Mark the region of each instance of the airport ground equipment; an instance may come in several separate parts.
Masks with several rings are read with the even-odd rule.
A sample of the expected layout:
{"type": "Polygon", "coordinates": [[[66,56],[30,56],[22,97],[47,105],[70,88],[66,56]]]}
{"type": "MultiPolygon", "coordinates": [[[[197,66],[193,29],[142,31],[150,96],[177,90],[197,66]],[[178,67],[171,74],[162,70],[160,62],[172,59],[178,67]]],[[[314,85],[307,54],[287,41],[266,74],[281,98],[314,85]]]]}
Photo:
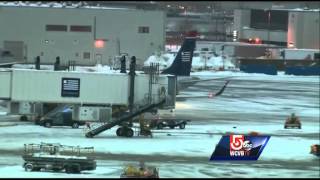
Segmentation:
{"type": "MultiPolygon", "coordinates": [[[[124,114],[122,117],[116,119],[102,125],[86,133],[86,137],[93,137],[111,128],[117,125],[121,125],[121,123],[126,122],[137,116],[149,111],[162,105],[165,104],[166,100],[164,99],[159,102],[154,104],[148,104],[139,108],[131,113],[124,114]]],[[[121,126],[123,127],[118,128],[116,133],[117,133],[118,136],[121,136],[132,137],[134,132],[133,131],[130,127],[126,126],[121,126]]]]}
{"type": "Polygon", "coordinates": [[[47,127],[56,126],[70,126],[73,128],[77,128],[80,126],[86,125],[89,122],[95,121],[96,122],[101,122],[108,121],[111,119],[112,113],[112,108],[108,107],[92,106],[83,106],[67,104],[61,104],[51,111],[36,121],[36,124],[47,127]]]}
{"type": "Polygon", "coordinates": [[[290,117],[288,117],[285,123],[284,127],[285,129],[292,128],[296,128],[301,129],[301,123],[298,117],[294,115],[296,114],[292,113],[290,117]]]}
{"type": "MultiPolygon", "coordinates": [[[[130,78],[129,89],[129,101],[128,112],[122,114],[122,116],[115,118],[110,121],[105,123],[98,127],[93,129],[86,133],[86,137],[91,138],[117,125],[121,126],[116,131],[117,136],[133,137],[134,132],[132,129],[133,124],[132,122],[134,118],[146,112],[149,112],[166,105],[168,101],[168,97],[166,95],[166,88],[162,87],[159,89],[158,94],[153,95],[155,85],[157,85],[159,78],[159,66],[155,65],[151,65],[149,68],[148,88],[148,92],[142,102],[134,102],[135,94],[135,75],[136,77],[135,68],[135,57],[132,57],[130,65],[129,80],[130,78]]],[[[141,133],[146,135],[149,134],[151,135],[151,130],[149,133],[143,126],[140,127],[141,133]]],[[[175,95],[175,90],[170,93],[175,95]]],[[[172,83],[172,86],[176,86],[175,83],[172,83]]]]}
{"type": "Polygon", "coordinates": [[[316,156],[320,157],[320,145],[318,144],[314,144],[311,146],[311,150],[310,153],[316,156]]]}
{"type": "Polygon", "coordinates": [[[186,124],[192,120],[171,119],[154,119],[150,121],[149,126],[151,128],[163,129],[165,127],[171,127],[169,128],[174,129],[175,127],[179,127],[181,129],[185,129],[186,124]]]}
{"type": "Polygon", "coordinates": [[[72,117],[73,112],[72,111],[68,106],[63,106],[62,109],[63,107],[62,111],[56,111],[56,113],[49,113],[40,119],[38,123],[40,125],[49,128],[52,126],[70,126],[73,128],[77,128],[86,124],[86,122],[84,121],[74,120],[72,117]]]}
{"type": "Polygon", "coordinates": [[[138,119],[139,121],[139,129],[138,136],[148,136],[153,137],[152,135],[151,128],[150,128],[148,123],[146,122],[144,118],[144,114],[140,114],[138,119]]]}
{"type": "Polygon", "coordinates": [[[57,172],[65,170],[66,173],[79,173],[85,170],[96,170],[96,162],[93,156],[94,151],[94,147],[65,146],[67,145],[44,143],[40,144],[24,144],[24,153],[22,157],[24,160],[23,168],[27,171],[39,171],[42,169],[57,172]]]}
{"type": "Polygon", "coordinates": [[[159,178],[159,169],[155,167],[151,166],[145,166],[144,163],[140,163],[140,165],[139,166],[129,165],[124,168],[122,173],[120,177],[121,178],[159,178]]]}

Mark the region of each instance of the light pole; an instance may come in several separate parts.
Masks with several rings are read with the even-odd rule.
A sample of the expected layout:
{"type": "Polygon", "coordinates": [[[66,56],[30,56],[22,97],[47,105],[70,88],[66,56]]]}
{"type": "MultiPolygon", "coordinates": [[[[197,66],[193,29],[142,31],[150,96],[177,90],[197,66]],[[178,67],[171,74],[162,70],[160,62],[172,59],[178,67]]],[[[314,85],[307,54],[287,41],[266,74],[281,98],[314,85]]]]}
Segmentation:
{"type": "Polygon", "coordinates": [[[268,44],[270,44],[270,23],[271,15],[271,11],[269,8],[268,13],[268,44]]]}

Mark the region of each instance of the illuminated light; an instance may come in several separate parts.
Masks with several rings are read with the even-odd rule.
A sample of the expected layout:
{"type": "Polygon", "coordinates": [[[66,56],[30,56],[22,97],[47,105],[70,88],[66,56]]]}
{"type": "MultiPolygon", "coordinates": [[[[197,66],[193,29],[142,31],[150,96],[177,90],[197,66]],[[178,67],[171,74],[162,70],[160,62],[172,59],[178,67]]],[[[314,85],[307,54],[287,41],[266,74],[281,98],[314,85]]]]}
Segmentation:
{"type": "Polygon", "coordinates": [[[260,43],[260,39],[259,38],[255,38],[255,43],[258,43],[256,44],[260,43]]]}
{"type": "Polygon", "coordinates": [[[235,36],[237,35],[237,31],[235,29],[233,32],[234,37],[235,36]]]}
{"type": "Polygon", "coordinates": [[[103,48],[104,46],[104,41],[102,40],[96,40],[94,45],[95,45],[96,48],[103,48]]]}
{"type": "Polygon", "coordinates": [[[178,102],[176,102],[176,109],[191,109],[192,107],[192,105],[184,103],[178,102]]]}
{"type": "Polygon", "coordinates": [[[294,47],[294,43],[290,42],[288,46],[288,47],[293,48],[294,47]]]}

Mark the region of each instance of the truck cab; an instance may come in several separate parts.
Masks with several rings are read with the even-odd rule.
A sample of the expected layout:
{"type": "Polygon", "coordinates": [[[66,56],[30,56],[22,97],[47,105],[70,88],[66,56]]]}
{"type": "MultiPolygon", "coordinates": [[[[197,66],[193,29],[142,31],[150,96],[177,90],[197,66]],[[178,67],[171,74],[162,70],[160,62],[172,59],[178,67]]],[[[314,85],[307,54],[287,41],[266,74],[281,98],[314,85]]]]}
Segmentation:
{"type": "Polygon", "coordinates": [[[85,122],[83,121],[72,120],[72,110],[70,109],[66,109],[66,110],[53,113],[48,115],[41,118],[39,122],[39,125],[49,128],[52,126],[70,126],[73,128],[79,128],[79,126],[85,125],[85,122]]]}

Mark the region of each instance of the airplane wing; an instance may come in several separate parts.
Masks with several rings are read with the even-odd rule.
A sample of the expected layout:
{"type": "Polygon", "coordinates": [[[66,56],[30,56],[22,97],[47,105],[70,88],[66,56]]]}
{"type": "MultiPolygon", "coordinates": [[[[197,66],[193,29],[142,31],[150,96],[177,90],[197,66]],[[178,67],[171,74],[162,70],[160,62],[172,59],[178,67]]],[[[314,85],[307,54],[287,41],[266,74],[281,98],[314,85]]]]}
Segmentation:
{"type": "Polygon", "coordinates": [[[220,80],[230,79],[234,77],[231,76],[229,77],[216,78],[204,79],[190,80],[182,81],[184,80],[181,81],[177,81],[181,84],[187,84],[192,83],[203,82],[207,81],[220,80]]]}
{"type": "Polygon", "coordinates": [[[192,79],[184,80],[178,80],[178,92],[179,92],[191,86],[192,86],[197,83],[200,82],[212,81],[217,80],[228,80],[234,78],[230,76],[230,77],[214,78],[206,79],[202,79],[190,80],[192,79]]]}
{"type": "Polygon", "coordinates": [[[210,92],[208,95],[204,96],[177,96],[177,100],[181,98],[189,98],[187,99],[192,98],[213,98],[219,96],[223,93],[230,81],[231,80],[227,80],[223,86],[218,92],[214,93],[210,92]]]}

